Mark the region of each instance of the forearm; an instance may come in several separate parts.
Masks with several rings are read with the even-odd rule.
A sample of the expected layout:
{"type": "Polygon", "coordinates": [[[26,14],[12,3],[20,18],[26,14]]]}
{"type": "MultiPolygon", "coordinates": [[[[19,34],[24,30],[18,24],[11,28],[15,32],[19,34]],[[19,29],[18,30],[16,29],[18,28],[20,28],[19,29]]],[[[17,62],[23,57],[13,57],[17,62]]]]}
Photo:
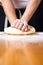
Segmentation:
{"type": "Polygon", "coordinates": [[[36,10],[38,6],[39,5],[41,0],[30,0],[29,2],[23,15],[21,18],[21,20],[29,22],[27,21],[29,21],[36,10]]]}
{"type": "Polygon", "coordinates": [[[3,8],[8,19],[11,24],[15,19],[17,19],[15,11],[13,4],[11,0],[3,0],[2,3],[3,8]]]}

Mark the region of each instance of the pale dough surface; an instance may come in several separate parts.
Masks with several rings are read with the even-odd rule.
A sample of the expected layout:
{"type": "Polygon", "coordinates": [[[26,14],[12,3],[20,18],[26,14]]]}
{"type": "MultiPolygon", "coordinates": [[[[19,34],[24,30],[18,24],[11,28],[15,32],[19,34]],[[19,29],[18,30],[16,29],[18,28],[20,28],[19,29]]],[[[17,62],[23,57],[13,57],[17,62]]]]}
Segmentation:
{"type": "Polygon", "coordinates": [[[9,34],[17,35],[15,34],[20,35],[31,34],[35,33],[35,28],[33,26],[31,30],[30,28],[30,31],[26,32],[23,32],[15,28],[9,27],[8,27],[4,29],[4,33],[9,34]]]}

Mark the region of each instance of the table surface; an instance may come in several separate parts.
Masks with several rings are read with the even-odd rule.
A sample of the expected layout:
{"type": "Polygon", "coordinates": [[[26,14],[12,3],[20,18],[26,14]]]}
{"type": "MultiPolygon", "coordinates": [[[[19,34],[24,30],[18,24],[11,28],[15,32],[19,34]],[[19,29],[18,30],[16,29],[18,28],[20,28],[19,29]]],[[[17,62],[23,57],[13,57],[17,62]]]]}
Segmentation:
{"type": "Polygon", "coordinates": [[[21,63],[21,65],[25,65],[25,62],[27,65],[43,65],[43,32],[36,32],[36,34],[33,34],[33,35],[25,35],[25,36],[13,36],[13,35],[7,35],[7,34],[4,34],[4,32],[0,32],[0,65],[2,63],[2,65],[3,65],[3,62],[5,63],[5,65],[9,65],[10,64],[10,65],[15,65],[16,64],[16,65],[20,65],[20,64],[18,64],[18,63],[21,63]],[[2,58],[3,56],[4,55],[4,58],[2,58]],[[28,42],[31,42],[31,43],[28,43],[28,42]],[[15,58],[17,59],[15,60],[15,58]],[[4,61],[2,62],[2,60],[4,61]],[[11,61],[12,59],[13,61],[11,61]],[[13,62],[16,61],[16,62],[13,62]],[[13,63],[15,63],[13,64],[13,63]],[[5,54],[5,55],[4,55],[5,54]],[[15,55],[14,54],[15,54],[15,55]],[[14,56],[14,57],[13,57],[14,56]],[[14,60],[13,60],[14,59],[14,60]],[[18,62],[18,63],[17,62],[18,62]],[[16,63],[17,63],[17,64],[16,63]]]}
{"type": "Polygon", "coordinates": [[[31,35],[27,35],[23,36],[24,35],[20,36],[16,36],[12,35],[4,34],[4,32],[0,32],[0,39],[9,40],[13,40],[17,41],[18,40],[31,41],[43,41],[43,32],[36,32],[36,33],[31,35]]]}

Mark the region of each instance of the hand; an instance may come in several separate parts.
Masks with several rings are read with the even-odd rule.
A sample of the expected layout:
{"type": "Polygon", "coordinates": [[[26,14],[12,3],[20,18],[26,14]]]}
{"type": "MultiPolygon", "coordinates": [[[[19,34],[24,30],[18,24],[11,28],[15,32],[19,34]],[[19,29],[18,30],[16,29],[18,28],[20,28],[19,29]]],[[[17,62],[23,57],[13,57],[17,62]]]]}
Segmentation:
{"type": "Polygon", "coordinates": [[[25,22],[20,20],[21,19],[16,19],[11,25],[11,27],[16,28],[24,32],[26,32],[30,30],[31,28],[32,27],[25,22]]]}

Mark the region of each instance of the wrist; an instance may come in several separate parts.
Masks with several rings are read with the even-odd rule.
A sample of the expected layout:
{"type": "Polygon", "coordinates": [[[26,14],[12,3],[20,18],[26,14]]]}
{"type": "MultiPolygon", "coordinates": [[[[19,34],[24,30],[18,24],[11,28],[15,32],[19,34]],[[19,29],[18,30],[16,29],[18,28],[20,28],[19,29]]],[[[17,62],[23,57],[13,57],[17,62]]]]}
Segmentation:
{"type": "Polygon", "coordinates": [[[22,21],[20,22],[27,23],[29,22],[23,18],[19,19],[22,21]]]}
{"type": "Polygon", "coordinates": [[[10,22],[11,25],[13,25],[11,24],[17,20],[17,18],[16,18],[11,21],[13,22],[10,22]]]}
{"type": "Polygon", "coordinates": [[[18,22],[19,20],[20,22],[20,20],[16,18],[11,24],[11,27],[15,25],[14,24],[18,22]]]}
{"type": "Polygon", "coordinates": [[[17,18],[16,18],[11,22],[10,23],[11,27],[14,22],[15,22],[17,18]]]}

